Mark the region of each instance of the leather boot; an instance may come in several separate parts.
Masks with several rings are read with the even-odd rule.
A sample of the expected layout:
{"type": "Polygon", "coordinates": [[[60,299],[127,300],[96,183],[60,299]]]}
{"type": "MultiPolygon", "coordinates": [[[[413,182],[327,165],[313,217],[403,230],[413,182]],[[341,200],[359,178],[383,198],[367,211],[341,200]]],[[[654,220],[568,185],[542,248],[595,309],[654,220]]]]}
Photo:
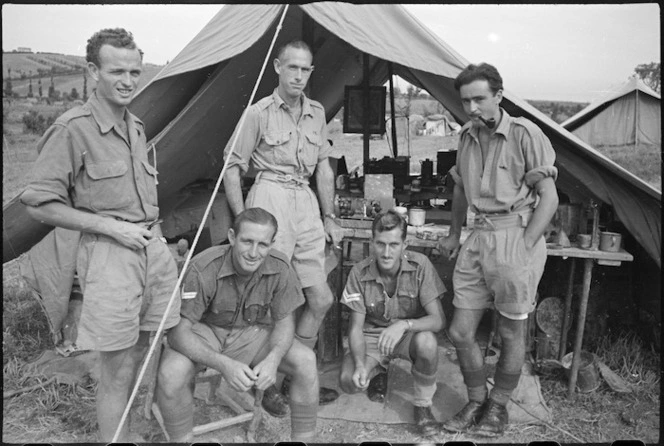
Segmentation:
{"type": "Polygon", "coordinates": [[[383,372],[374,376],[370,381],[367,390],[367,394],[368,398],[372,401],[381,403],[384,402],[387,393],[388,377],[387,372],[383,372]]]}
{"type": "Polygon", "coordinates": [[[422,436],[428,436],[435,435],[438,431],[438,427],[439,423],[435,419],[431,411],[431,406],[422,407],[414,406],[414,419],[422,436]]]}
{"type": "Polygon", "coordinates": [[[508,422],[508,413],[506,407],[497,403],[489,398],[489,401],[483,415],[472,432],[475,435],[486,437],[496,437],[502,435],[508,422]]]}
{"type": "Polygon", "coordinates": [[[446,421],[442,424],[442,428],[447,431],[455,433],[460,433],[467,432],[469,428],[473,426],[482,415],[486,402],[470,401],[467,405],[452,418],[446,421]]]}
{"type": "Polygon", "coordinates": [[[262,402],[262,407],[271,415],[278,418],[283,418],[288,414],[289,410],[288,401],[282,396],[274,385],[267,388],[264,392],[262,402]]]}
{"type": "MultiPolygon", "coordinates": [[[[339,393],[335,390],[330,388],[320,387],[319,390],[319,406],[329,404],[334,401],[339,397],[339,393]]],[[[281,393],[287,400],[289,398],[290,386],[291,381],[289,376],[285,376],[282,382],[281,393]]]]}

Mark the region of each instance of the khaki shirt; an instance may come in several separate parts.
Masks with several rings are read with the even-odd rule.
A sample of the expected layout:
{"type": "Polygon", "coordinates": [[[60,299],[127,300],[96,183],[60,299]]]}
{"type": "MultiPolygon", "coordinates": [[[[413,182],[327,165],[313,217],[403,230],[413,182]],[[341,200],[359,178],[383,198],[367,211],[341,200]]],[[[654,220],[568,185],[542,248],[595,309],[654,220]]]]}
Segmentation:
{"type": "Polygon", "coordinates": [[[446,289],[436,270],[427,257],[420,253],[412,251],[406,251],[403,255],[400,268],[397,274],[397,281],[396,290],[394,296],[389,296],[380,277],[374,255],[359,262],[352,268],[342,295],[342,303],[355,312],[366,314],[365,326],[387,327],[393,319],[421,318],[427,314],[424,308],[427,304],[440,297],[445,293],[446,289]]]}
{"type": "Polygon", "coordinates": [[[272,326],[274,320],[281,320],[305,302],[298,279],[285,255],[273,249],[263,263],[252,276],[242,292],[238,289],[236,281],[237,274],[233,266],[230,244],[209,248],[195,256],[192,260],[184,278],[182,290],[181,316],[195,323],[200,322],[226,329],[246,327],[252,325],[272,326]]]}
{"type": "Polygon", "coordinates": [[[20,199],[26,205],[35,206],[54,201],[60,202],[88,212],[105,215],[132,222],[154,221],[158,218],[159,212],[157,200],[157,171],[148,161],[146,137],[143,123],[127,110],[125,116],[129,140],[124,137],[122,131],[115,126],[113,118],[102,107],[97,97],[94,93],[84,105],[73,108],[61,115],[47,131],[38,143],[39,156],[33,168],[34,179],[22,194],[20,199]]]}
{"type": "MultiPolygon", "coordinates": [[[[309,178],[313,173],[319,161],[329,157],[332,149],[329,143],[324,109],[321,104],[302,95],[302,112],[298,123],[289,112],[289,106],[280,98],[276,88],[272,95],[264,98],[248,108],[246,117],[228,166],[238,165],[243,173],[246,173],[251,162],[257,171],[267,171],[283,175],[291,175],[302,178],[309,178]]],[[[224,157],[228,157],[235,134],[234,132],[225,150],[224,157]]]]}
{"type": "Polygon", "coordinates": [[[501,108],[502,120],[491,137],[486,165],[483,161],[477,128],[468,123],[462,128],[458,148],[456,164],[450,171],[455,183],[460,184],[464,187],[466,199],[473,212],[480,214],[505,213],[513,213],[534,208],[537,198],[534,187],[539,181],[547,177],[557,178],[558,168],[554,167],[555,153],[549,140],[539,127],[525,118],[514,118],[501,108]]]}

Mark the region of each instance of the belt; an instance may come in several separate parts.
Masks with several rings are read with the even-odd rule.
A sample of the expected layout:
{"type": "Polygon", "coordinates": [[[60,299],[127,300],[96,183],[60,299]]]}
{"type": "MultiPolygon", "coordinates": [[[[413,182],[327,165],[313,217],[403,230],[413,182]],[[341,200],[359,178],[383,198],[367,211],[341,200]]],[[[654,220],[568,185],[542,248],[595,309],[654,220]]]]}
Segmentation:
{"type": "Polygon", "coordinates": [[[527,226],[533,211],[529,210],[524,212],[505,214],[476,214],[474,221],[474,229],[484,231],[493,231],[516,227],[527,227],[527,226]]]}
{"type": "Polygon", "coordinates": [[[285,175],[267,171],[260,171],[257,175],[255,181],[264,180],[276,182],[281,183],[285,185],[296,186],[309,186],[309,178],[299,175],[293,175],[289,174],[285,175]]]}
{"type": "Polygon", "coordinates": [[[162,219],[152,220],[154,221],[134,222],[129,222],[129,221],[119,217],[113,217],[117,220],[120,221],[124,221],[138,225],[147,229],[150,230],[155,226],[162,223],[163,221],[162,219]]]}

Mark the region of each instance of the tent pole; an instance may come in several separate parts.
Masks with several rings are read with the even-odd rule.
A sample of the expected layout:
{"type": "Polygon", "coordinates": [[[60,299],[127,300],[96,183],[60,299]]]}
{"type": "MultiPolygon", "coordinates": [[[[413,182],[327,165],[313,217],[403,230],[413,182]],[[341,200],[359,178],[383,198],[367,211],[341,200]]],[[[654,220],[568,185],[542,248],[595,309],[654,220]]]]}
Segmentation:
{"type": "Polygon", "coordinates": [[[635,120],[634,124],[635,140],[635,148],[638,148],[639,144],[639,106],[640,108],[639,94],[638,81],[637,83],[637,87],[635,91],[636,92],[635,99],[635,120]]]}
{"type": "Polygon", "coordinates": [[[388,62],[389,88],[390,86],[390,104],[391,124],[391,129],[393,144],[393,156],[396,158],[398,155],[397,141],[397,137],[395,117],[395,102],[393,80],[393,66],[392,62],[388,62]]]}
{"type": "Polygon", "coordinates": [[[363,82],[364,92],[363,103],[364,107],[363,116],[363,149],[364,173],[366,174],[369,161],[370,125],[370,100],[369,77],[370,73],[369,66],[369,56],[367,53],[363,53],[363,82]]]}
{"type": "Polygon", "coordinates": [[[225,160],[195,236],[167,305],[158,327],[138,373],[134,386],[112,439],[111,443],[116,443],[129,414],[133,402],[138,392],[138,390],[157,345],[161,341],[166,319],[178,293],[191,259],[220,187],[230,159],[235,150],[235,146],[246,117],[246,109],[252,104],[260,83],[262,79],[271,53],[275,45],[278,36],[282,28],[286,14],[289,8],[289,4],[286,4],[282,13],[253,89],[246,107],[240,118],[239,122],[236,128],[236,133],[230,148],[229,155],[225,160]]]}

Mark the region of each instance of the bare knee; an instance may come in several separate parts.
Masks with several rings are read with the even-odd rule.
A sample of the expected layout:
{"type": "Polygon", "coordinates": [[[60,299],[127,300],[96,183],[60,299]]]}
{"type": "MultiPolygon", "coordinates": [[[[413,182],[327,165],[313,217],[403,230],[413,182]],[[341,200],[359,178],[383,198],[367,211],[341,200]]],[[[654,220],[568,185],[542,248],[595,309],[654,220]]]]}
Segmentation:
{"type": "Polygon", "coordinates": [[[433,333],[428,331],[424,331],[415,334],[413,338],[414,347],[414,351],[416,358],[420,358],[425,360],[432,361],[436,360],[438,352],[437,350],[438,346],[437,340],[433,333]]]}
{"type": "Polygon", "coordinates": [[[293,380],[305,383],[309,385],[314,383],[318,379],[317,364],[315,353],[296,340],[295,340],[284,358],[283,364],[284,366],[284,372],[292,376],[293,380]]]}
{"type": "Polygon", "coordinates": [[[466,328],[453,324],[448,328],[448,336],[455,346],[459,346],[471,344],[475,342],[475,333],[466,328]]]}
{"type": "Polygon", "coordinates": [[[157,389],[164,397],[175,397],[180,392],[188,387],[193,377],[195,370],[193,362],[183,355],[173,350],[169,349],[165,351],[160,364],[157,376],[157,389]]]}
{"type": "Polygon", "coordinates": [[[326,284],[321,284],[315,286],[309,287],[304,290],[305,298],[306,296],[307,305],[312,312],[317,315],[324,315],[332,306],[334,298],[330,289],[326,284]]]}

